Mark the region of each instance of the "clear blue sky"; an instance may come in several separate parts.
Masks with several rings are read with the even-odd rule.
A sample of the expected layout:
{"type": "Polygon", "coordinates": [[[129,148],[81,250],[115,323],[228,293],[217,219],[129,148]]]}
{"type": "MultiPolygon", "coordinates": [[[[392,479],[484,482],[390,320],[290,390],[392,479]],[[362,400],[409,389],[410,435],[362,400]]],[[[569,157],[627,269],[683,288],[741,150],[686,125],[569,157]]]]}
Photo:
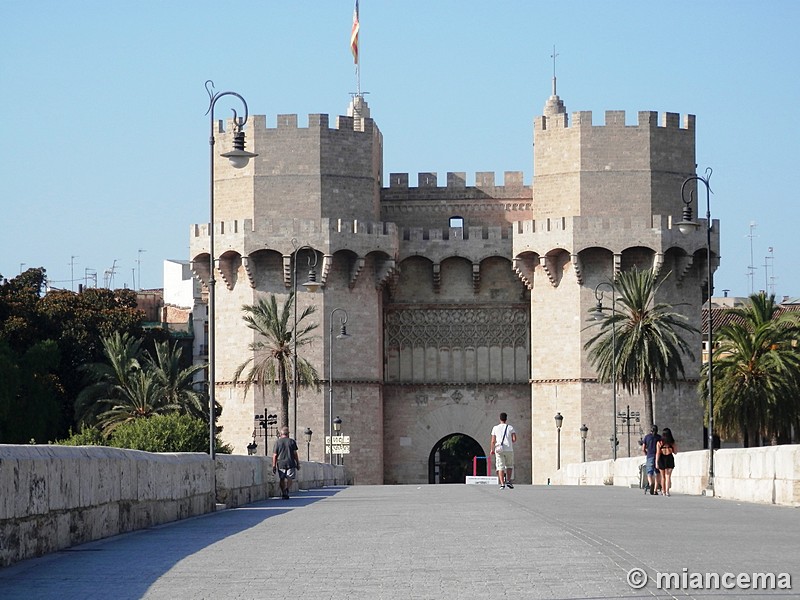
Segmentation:
{"type": "MultiPolygon", "coordinates": [[[[384,172],[429,172],[466,171],[470,183],[476,171],[524,171],[526,184],[532,180],[532,120],[541,113],[551,89],[553,44],[558,48],[558,91],[569,111],[592,110],[598,123],[606,110],[677,112],[696,114],[698,171],[713,167],[711,215],[722,222],[722,264],[716,275],[716,294],[745,295],[772,285],[777,296],[800,296],[800,172],[797,146],[800,130],[800,1],[577,1],[361,0],[361,81],[374,118],[385,136],[384,172]]],[[[213,78],[218,91],[232,90],[244,95],[253,114],[265,114],[272,126],[278,113],[297,113],[303,125],[308,113],[344,114],[356,84],[349,42],[353,0],[294,0],[226,3],[201,0],[0,0],[0,108],[5,122],[0,164],[1,227],[0,232],[0,274],[10,278],[22,268],[44,266],[54,286],[70,288],[71,273],[81,281],[87,269],[95,270],[100,285],[115,264],[113,286],[162,287],[162,259],[188,259],[190,225],[208,222],[208,100],[203,82],[213,78]]],[[[220,101],[216,116],[230,114],[220,101]]]]}

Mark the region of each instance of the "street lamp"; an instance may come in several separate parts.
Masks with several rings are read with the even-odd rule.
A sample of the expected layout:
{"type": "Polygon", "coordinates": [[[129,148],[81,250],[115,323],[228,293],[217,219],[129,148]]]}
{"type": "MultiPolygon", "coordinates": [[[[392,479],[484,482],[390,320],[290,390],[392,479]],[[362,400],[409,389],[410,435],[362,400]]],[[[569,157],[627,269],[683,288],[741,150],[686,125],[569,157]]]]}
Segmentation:
{"type": "Polygon", "coordinates": [[[625,426],[627,430],[627,435],[628,457],[631,457],[631,427],[632,423],[640,423],[640,411],[630,411],[630,405],[626,405],[626,412],[619,411],[617,417],[625,426]]]}
{"type": "MultiPolygon", "coordinates": [[[[342,420],[338,415],[332,422],[333,427],[333,431],[331,441],[331,457],[333,454],[333,436],[339,436],[340,432],[341,432],[342,420]]],[[[339,456],[337,456],[337,464],[339,464],[339,456]]]]}
{"type": "Polygon", "coordinates": [[[586,441],[588,432],[588,428],[584,423],[580,429],[581,438],[582,442],[582,462],[586,462],[586,441]]]}
{"type": "Polygon", "coordinates": [[[699,181],[703,183],[706,189],[706,202],[707,206],[706,219],[707,295],[708,309],[707,313],[708,323],[708,396],[709,400],[708,411],[708,432],[709,464],[708,483],[709,489],[713,489],[714,469],[713,420],[713,316],[712,306],[713,286],[713,273],[711,255],[711,245],[712,223],[710,207],[710,179],[713,171],[709,166],[705,172],[705,176],[694,175],[685,179],[681,188],[681,196],[684,204],[682,220],[676,224],[681,233],[688,234],[697,229],[701,225],[692,218],[692,206],[694,191],[690,190],[688,201],[685,193],[688,184],[693,181],[699,181]]]}
{"type": "Polygon", "coordinates": [[[307,443],[307,461],[311,462],[310,461],[310,445],[313,433],[313,431],[308,427],[307,426],[304,432],[305,439],[307,443]]]}
{"type": "Polygon", "coordinates": [[[560,454],[561,442],[560,444],[561,436],[561,429],[563,422],[563,417],[559,411],[554,417],[557,430],[557,470],[560,470],[560,454]]]}
{"type": "Polygon", "coordinates": [[[215,163],[214,150],[215,140],[214,127],[216,102],[221,98],[227,96],[234,96],[240,100],[244,107],[244,117],[237,117],[237,112],[233,110],[235,130],[233,142],[233,150],[220,155],[228,159],[232,167],[239,169],[245,167],[250,159],[258,155],[244,150],[245,144],[245,136],[243,128],[248,119],[248,108],[244,97],[233,91],[215,92],[213,81],[207,79],[205,86],[210,101],[207,113],[210,117],[210,195],[209,251],[208,308],[208,361],[209,383],[209,430],[210,434],[209,453],[212,461],[215,457],[215,282],[215,260],[214,237],[215,232],[214,211],[214,190],[215,182],[214,167],[215,163]]]}
{"type": "Polygon", "coordinates": [[[616,310],[615,287],[611,284],[607,282],[601,282],[595,288],[595,295],[597,302],[596,309],[592,312],[594,320],[602,320],[605,318],[602,304],[603,292],[600,288],[605,285],[611,290],[612,298],[612,372],[612,436],[611,440],[613,461],[617,459],[617,437],[616,424],[617,402],[617,379],[616,368],[617,362],[616,339],[616,310]]]}
{"type": "Polygon", "coordinates": [[[247,452],[249,456],[255,455],[257,451],[258,444],[256,442],[254,438],[251,443],[247,445],[247,452]]]}
{"type": "MultiPolygon", "coordinates": [[[[330,445],[329,464],[333,464],[333,432],[337,422],[333,418],[333,391],[332,387],[333,377],[333,348],[332,344],[334,327],[334,316],[337,311],[342,311],[339,321],[339,334],[335,337],[338,339],[345,339],[350,337],[346,329],[346,325],[348,318],[346,310],[340,307],[332,309],[330,314],[329,337],[329,374],[328,378],[329,384],[329,425],[330,445]]],[[[338,427],[341,428],[341,419],[337,416],[338,423],[338,427]]]]}
{"type": "Polygon", "coordinates": [[[316,275],[315,268],[317,264],[317,254],[313,247],[308,245],[298,246],[296,238],[292,238],[291,242],[294,248],[294,252],[292,256],[292,285],[294,318],[293,319],[294,328],[292,334],[293,344],[293,437],[297,440],[297,389],[298,385],[297,362],[297,306],[298,302],[297,295],[297,278],[296,269],[299,252],[306,249],[311,250],[311,254],[308,258],[309,273],[307,282],[303,284],[308,292],[313,293],[319,289],[320,285],[316,280],[316,275]]]}

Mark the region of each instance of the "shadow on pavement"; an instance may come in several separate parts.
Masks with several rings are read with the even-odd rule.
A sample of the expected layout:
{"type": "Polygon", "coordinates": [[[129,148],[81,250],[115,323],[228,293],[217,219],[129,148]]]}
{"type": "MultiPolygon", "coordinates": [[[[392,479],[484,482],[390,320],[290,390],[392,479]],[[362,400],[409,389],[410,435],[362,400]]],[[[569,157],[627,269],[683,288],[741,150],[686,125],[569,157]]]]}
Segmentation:
{"type": "Polygon", "coordinates": [[[141,598],[156,581],[182,560],[224,539],[256,526],[265,520],[312,504],[335,495],[346,487],[330,487],[296,492],[287,500],[272,498],[236,508],[228,509],[129,533],[72,547],[40,558],[30,559],[0,570],[0,596],[5,600],[35,598],[39,600],[78,598],[141,598]]]}

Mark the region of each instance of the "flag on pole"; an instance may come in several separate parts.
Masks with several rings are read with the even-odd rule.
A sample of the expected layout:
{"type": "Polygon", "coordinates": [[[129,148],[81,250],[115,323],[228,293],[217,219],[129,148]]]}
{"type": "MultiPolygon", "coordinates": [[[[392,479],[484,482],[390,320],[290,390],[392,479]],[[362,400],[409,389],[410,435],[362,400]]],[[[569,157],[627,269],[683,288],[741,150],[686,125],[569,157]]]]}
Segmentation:
{"type": "Polygon", "coordinates": [[[350,44],[355,64],[359,64],[359,2],[356,0],[353,16],[353,20],[351,32],[350,44]]]}

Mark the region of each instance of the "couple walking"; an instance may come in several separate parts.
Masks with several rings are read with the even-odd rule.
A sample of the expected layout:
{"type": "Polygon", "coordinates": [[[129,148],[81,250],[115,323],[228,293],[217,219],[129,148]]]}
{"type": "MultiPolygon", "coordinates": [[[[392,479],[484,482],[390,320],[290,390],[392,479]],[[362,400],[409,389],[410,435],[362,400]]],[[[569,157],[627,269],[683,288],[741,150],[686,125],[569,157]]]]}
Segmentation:
{"type": "Polygon", "coordinates": [[[662,495],[670,496],[671,484],[671,477],[675,464],[674,456],[677,452],[677,445],[669,428],[665,428],[660,436],[657,425],[653,425],[650,433],[643,439],[642,450],[646,455],[646,461],[645,466],[649,485],[645,492],[649,489],[650,495],[655,495],[659,487],[662,495]]]}

